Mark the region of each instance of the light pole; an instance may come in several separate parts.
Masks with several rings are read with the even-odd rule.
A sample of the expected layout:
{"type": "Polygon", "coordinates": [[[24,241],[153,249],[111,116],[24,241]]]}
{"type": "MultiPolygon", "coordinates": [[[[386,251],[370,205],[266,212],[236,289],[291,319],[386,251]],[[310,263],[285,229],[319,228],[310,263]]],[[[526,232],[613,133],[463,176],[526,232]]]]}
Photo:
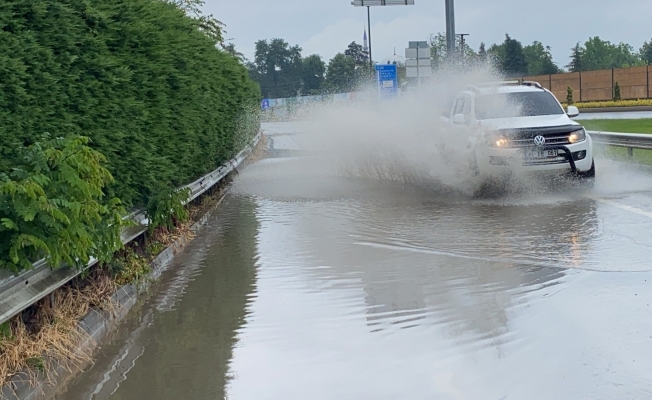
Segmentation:
{"type": "Polygon", "coordinates": [[[414,5],[414,0],[354,0],[350,3],[355,7],[367,7],[368,24],[369,38],[369,58],[370,66],[373,72],[372,49],[370,13],[370,7],[375,6],[399,6],[414,5]]]}
{"type": "Polygon", "coordinates": [[[447,46],[448,54],[453,54],[455,49],[455,28],[454,5],[454,0],[445,0],[446,12],[446,30],[447,46]]]}

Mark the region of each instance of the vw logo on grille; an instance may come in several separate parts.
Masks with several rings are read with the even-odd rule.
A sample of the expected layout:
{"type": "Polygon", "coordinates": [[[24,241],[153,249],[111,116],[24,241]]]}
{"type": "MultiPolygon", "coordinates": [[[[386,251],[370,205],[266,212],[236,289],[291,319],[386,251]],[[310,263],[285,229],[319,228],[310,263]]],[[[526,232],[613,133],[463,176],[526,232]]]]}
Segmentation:
{"type": "Polygon", "coordinates": [[[544,136],[540,135],[539,135],[535,137],[534,140],[535,145],[539,146],[543,146],[545,144],[546,140],[544,136]]]}

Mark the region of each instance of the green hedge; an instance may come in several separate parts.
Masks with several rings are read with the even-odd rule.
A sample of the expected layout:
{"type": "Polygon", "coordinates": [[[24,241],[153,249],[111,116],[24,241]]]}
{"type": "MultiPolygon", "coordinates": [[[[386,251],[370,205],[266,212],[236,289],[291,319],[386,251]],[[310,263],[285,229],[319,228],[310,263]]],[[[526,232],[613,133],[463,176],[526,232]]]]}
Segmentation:
{"type": "Polygon", "coordinates": [[[184,15],[183,11],[172,5],[156,0],[3,0],[0,10],[0,172],[7,172],[20,161],[15,147],[31,145],[45,132],[53,137],[82,135],[90,138],[93,147],[106,156],[109,170],[116,181],[105,189],[109,198],[117,197],[127,206],[143,205],[160,191],[187,183],[218,166],[237,153],[243,140],[242,135],[251,136],[257,128],[250,125],[243,129],[239,125],[246,107],[257,107],[261,90],[248,78],[246,68],[230,55],[218,49],[210,38],[198,30],[198,22],[184,15]]]}

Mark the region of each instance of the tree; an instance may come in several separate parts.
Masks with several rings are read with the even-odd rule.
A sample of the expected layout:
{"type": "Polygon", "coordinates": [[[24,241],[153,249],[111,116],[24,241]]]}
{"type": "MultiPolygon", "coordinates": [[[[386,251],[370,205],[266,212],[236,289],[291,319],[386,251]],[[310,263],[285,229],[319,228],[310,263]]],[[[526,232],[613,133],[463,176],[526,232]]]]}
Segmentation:
{"type": "Polygon", "coordinates": [[[479,58],[484,61],[485,60],[487,59],[487,52],[485,48],[485,43],[483,42],[481,42],[478,53],[479,58]]]}
{"type": "Polygon", "coordinates": [[[224,47],[224,39],[223,39],[225,24],[218,20],[212,15],[204,15],[202,9],[206,3],[202,0],[167,0],[167,2],[175,5],[181,9],[190,17],[198,21],[200,30],[204,32],[209,37],[217,44],[224,47]]]}
{"type": "Polygon", "coordinates": [[[338,53],[329,62],[326,74],[326,84],[328,89],[333,92],[349,92],[355,87],[356,81],[355,60],[352,58],[342,53],[338,53]]]}
{"type": "Polygon", "coordinates": [[[288,43],[283,39],[275,38],[270,41],[264,40],[257,41],[255,45],[255,53],[254,62],[249,64],[250,76],[259,83],[262,93],[264,97],[274,98],[293,97],[297,95],[301,89],[302,85],[303,69],[303,62],[301,54],[302,49],[297,45],[290,47],[288,43]]]}
{"type": "MultiPolygon", "coordinates": [[[[444,33],[440,32],[436,34],[431,34],[428,41],[431,49],[431,58],[433,66],[441,65],[452,60],[449,54],[446,36],[444,33]]],[[[475,60],[477,58],[477,54],[470,47],[465,41],[463,47],[459,35],[456,39],[456,54],[460,56],[463,61],[475,60]]]]}
{"type": "Polygon", "coordinates": [[[584,65],[583,61],[584,55],[584,48],[578,42],[572,50],[571,61],[567,66],[570,72],[580,72],[584,70],[584,65]]]}
{"type": "Polygon", "coordinates": [[[364,66],[368,64],[368,54],[363,51],[362,45],[358,44],[354,41],[348,45],[347,49],[344,51],[344,55],[350,57],[354,60],[356,67],[360,66],[364,66]]]}
{"type": "Polygon", "coordinates": [[[544,47],[541,42],[536,41],[529,45],[524,47],[523,51],[526,60],[528,73],[530,75],[540,75],[561,73],[561,70],[552,60],[551,50],[549,46],[544,47]]]}
{"type": "Polygon", "coordinates": [[[233,43],[228,44],[224,46],[224,51],[231,55],[232,56],[241,63],[244,64],[246,61],[244,54],[238,51],[233,43]]]}
{"type": "Polygon", "coordinates": [[[304,92],[308,94],[317,94],[322,88],[325,78],[325,74],[326,68],[324,63],[319,55],[314,54],[303,59],[303,74],[304,92]]]}
{"type": "Polygon", "coordinates": [[[526,57],[523,52],[523,47],[520,42],[511,38],[507,33],[504,43],[504,58],[502,68],[505,73],[509,75],[523,75],[528,73],[526,57]]]}
{"type": "Polygon", "coordinates": [[[583,46],[582,63],[583,70],[594,70],[629,67],[643,64],[638,54],[636,54],[632,46],[624,43],[614,44],[608,41],[603,40],[596,36],[588,39],[583,46]]]}
{"type": "Polygon", "coordinates": [[[646,41],[643,45],[639,51],[640,57],[642,61],[649,65],[650,64],[652,64],[652,39],[649,40],[651,41],[646,41]]]}

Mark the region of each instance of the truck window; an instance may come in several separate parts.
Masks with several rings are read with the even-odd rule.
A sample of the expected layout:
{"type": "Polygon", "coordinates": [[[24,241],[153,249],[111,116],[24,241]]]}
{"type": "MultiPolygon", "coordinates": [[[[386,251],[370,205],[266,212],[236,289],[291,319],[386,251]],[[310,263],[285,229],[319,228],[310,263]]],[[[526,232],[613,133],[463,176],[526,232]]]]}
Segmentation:
{"type": "Polygon", "coordinates": [[[557,115],[564,114],[564,111],[551,93],[543,91],[538,91],[534,92],[520,92],[508,93],[488,94],[476,96],[475,109],[475,115],[477,120],[520,117],[547,115],[557,115]]]}
{"type": "Polygon", "coordinates": [[[454,111],[452,116],[463,113],[464,102],[463,98],[458,98],[456,101],[454,111]]]}
{"type": "Polygon", "coordinates": [[[465,117],[466,122],[468,123],[472,120],[471,109],[472,101],[470,97],[471,96],[465,95],[463,99],[464,99],[462,112],[465,117]]]}

